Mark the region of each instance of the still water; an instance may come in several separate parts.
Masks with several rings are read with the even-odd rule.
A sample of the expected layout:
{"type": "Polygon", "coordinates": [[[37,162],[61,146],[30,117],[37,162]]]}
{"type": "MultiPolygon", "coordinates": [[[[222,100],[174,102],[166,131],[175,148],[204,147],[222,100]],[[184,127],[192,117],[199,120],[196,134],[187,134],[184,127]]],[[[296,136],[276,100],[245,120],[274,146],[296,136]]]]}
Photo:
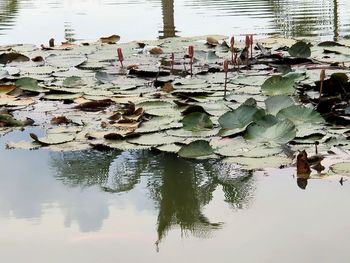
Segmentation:
{"type": "MultiPolygon", "coordinates": [[[[337,180],[310,180],[304,191],[297,186],[294,168],[256,173],[237,171],[218,162],[196,162],[180,159],[173,155],[159,154],[143,151],[122,152],[116,151],[106,152],[88,151],[73,153],[56,153],[43,150],[31,151],[5,150],[5,142],[27,138],[30,130],[6,135],[0,138],[0,256],[2,262],[28,263],[95,262],[311,262],[350,262],[350,212],[350,183],[346,181],[342,187],[337,180]]],[[[329,39],[350,36],[350,17],[346,14],[350,7],[349,1],[315,1],[309,0],[279,1],[257,0],[227,1],[181,0],[177,1],[49,0],[0,0],[0,43],[43,43],[53,36],[58,40],[69,39],[94,39],[115,33],[120,34],[124,41],[179,35],[183,36],[215,33],[240,35],[249,31],[261,36],[277,33],[287,36],[319,36],[329,39]]]]}
{"type": "Polygon", "coordinates": [[[340,37],[350,37],[350,1],[345,0],[205,0],[84,0],[0,0],[0,43],[31,43],[40,44],[45,43],[52,37],[60,41],[66,39],[70,40],[93,39],[113,34],[119,34],[123,41],[159,38],[173,36],[188,36],[209,34],[240,35],[251,33],[255,34],[259,37],[277,33],[287,37],[306,36],[304,37],[317,36],[327,39],[336,39],[340,37]]]}

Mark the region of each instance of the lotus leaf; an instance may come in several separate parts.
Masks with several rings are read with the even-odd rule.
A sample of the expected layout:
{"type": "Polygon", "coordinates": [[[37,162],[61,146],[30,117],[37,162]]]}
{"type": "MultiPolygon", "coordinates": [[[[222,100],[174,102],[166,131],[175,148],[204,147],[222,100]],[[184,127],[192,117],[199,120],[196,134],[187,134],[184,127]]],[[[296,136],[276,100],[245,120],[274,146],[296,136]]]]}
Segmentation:
{"type": "Polygon", "coordinates": [[[293,79],[291,78],[285,77],[278,75],[274,75],[276,76],[272,76],[266,80],[265,81],[262,85],[262,91],[264,95],[270,96],[287,95],[291,95],[294,93],[295,89],[294,87],[295,83],[293,79]]]}
{"type": "Polygon", "coordinates": [[[211,146],[210,146],[208,141],[202,140],[197,140],[192,142],[187,145],[182,146],[178,153],[179,156],[185,158],[196,158],[213,155],[214,151],[211,146]]]}
{"type": "Polygon", "coordinates": [[[295,138],[296,134],[295,124],[287,119],[286,120],[282,120],[275,124],[269,127],[265,127],[255,123],[248,126],[246,135],[245,136],[246,139],[251,140],[258,142],[268,143],[273,144],[283,144],[287,143],[295,138]]]}

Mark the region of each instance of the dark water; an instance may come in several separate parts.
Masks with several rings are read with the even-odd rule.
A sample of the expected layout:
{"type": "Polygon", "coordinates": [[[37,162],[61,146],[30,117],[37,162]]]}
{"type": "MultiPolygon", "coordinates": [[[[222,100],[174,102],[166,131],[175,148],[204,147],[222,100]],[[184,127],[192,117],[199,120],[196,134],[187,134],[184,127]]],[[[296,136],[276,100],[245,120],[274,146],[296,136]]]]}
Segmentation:
{"type": "Polygon", "coordinates": [[[52,36],[59,41],[66,39],[96,39],[102,36],[117,34],[121,35],[123,41],[127,41],[139,39],[152,39],[159,37],[179,35],[184,36],[209,34],[240,35],[248,33],[264,36],[277,33],[287,37],[306,36],[304,37],[317,36],[326,39],[333,39],[350,36],[350,17],[348,13],[350,9],[350,2],[346,0],[253,0],[161,0],[130,0],[34,0],[0,0],[0,43],[46,43],[52,36]]]}
{"type": "MultiPolygon", "coordinates": [[[[168,154],[158,154],[147,151],[120,152],[116,151],[106,152],[88,151],[73,153],[58,153],[41,150],[33,151],[5,150],[5,142],[29,137],[28,130],[0,137],[0,255],[2,262],[50,263],[73,262],[286,262],[349,262],[350,226],[350,184],[346,181],[342,187],[337,179],[309,180],[306,190],[301,190],[297,185],[294,168],[256,173],[237,171],[231,167],[217,162],[195,162],[184,160],[168,154]]],[[[16,42],[41,43],[52,37],[59,39],[96,39],[103,35],[119,33],[124,41],[178,35],[199,35],[213,33],[241,35],[249,31],[261,36],[277,33],[287,36],[318,36],[329,39],[340,37],[349,37],[349,17],[347,13],[350,6],[348,1],[262,1],[160,1],[64,0],[60,1],[28,0],[18,1],[0,0],[0,43],[12,43],[16,42]]]]}

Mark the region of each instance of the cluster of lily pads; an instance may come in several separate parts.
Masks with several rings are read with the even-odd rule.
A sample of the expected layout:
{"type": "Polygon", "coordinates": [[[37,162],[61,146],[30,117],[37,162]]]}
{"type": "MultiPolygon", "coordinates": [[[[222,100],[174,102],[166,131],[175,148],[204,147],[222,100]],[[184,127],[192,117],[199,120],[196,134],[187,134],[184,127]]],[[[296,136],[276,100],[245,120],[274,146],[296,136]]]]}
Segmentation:
{"type": "MultiPolygon", "coordinates": [[[[92,43],[68,44],[39,48],[33,45],[20,45],[0,46],[0,136],[20,128],[35,127],[45,130],[43,138],[32,132],[24,141],[7,143],[7,148],[35,149],[44,147],[57,151],[73,151],[91,148],[111,148],[126,150],[150,148],[155,150],[174,153],[185,158],[221,158],[226,162],[235,163],[246,169],[256,169],[290,164],[295,152],[300,149],[313,149],[315,142],[319,143],[319,151],[329,153],[336,147],[344,153],[343,160],[349,158],[349,101],[350,87],[347,77],[349,71],[350,43],[323,42],[318,44],[288,39],[272,38],[259,41],[251,57],[243,63],[231,62],[226,84],[223,61],[231,58],[231,53],[244,51],[245,43],[237,43],[233,50],[223,36],[192,38],[175,38],[153,41],[118,43],[119,38],[105,39],[92,43]],[[316,110],[320,102],[319,81],[321,69],[326,69],[326,76],[341,76],[343,89],[329,97],[339,96],[331,106],[338,109],[333,112],[316,110]],[[194,46],[193,73],[190,77],[187,50],[188,45],[194,46]],[[117,47],[123,50],[124,64],[119,64],[116,51],[117,47]],[[225,87],[228,92],[224,99],[225,87]],[[337,123],[328,123],[335,119],[337,123]]],[[[342,162],[348,166],[350,162],[342,162]]]]}

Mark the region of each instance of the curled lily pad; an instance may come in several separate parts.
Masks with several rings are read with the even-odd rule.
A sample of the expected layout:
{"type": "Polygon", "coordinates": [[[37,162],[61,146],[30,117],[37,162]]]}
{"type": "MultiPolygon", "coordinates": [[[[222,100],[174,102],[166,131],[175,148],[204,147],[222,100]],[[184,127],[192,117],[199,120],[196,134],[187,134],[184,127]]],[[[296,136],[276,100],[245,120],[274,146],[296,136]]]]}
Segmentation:
{"type": "Polygon", "coordinates": [[[255,120],[260,118],[260,117],[264,116],[264,110],[258,108],[253,106],[246,105],[242,105],[234,110],[226,113],[220,117],[218,121],[222,128],[219,133],[219,135],[224,137],[234,135],[244,131],[249,124],[255,120]]]}
{"type": "Polygon", "coordinates": [[[0,127],[4,127],[2,126],[9,127],[16,127],[32,125],[34,122],[33,120],[28,118],[24,120],[20,120],[16,119],[11,115],[7,114],[0,114],[0,127]]]}
{"type": "Polygon", "coordinates": [[[288,49],[289,54],[293,57],[302,58],[307,58],[311,56],[311,51],[310,46],[309,44],[302,41],[300,41],[291,46],[289,50],[288,49]]]}
{"type": "Polygon", "coordinates": [[[213,148],[210,146],[208,141],[202,140],[196,140],[187,145],[182,146],[178,153],[179,156],[185,158],[197,158],[201,157],[208,156],[212,155],[214,152],[213,148]]]}
{"type": "Polygon", "coordinates": [[[260,142],[276,144],[283,144],[288,142],[295,138],[296,134],[295,124],[287,119],[279,122],[269,127],[264,127],[260,125],[255,123],[247,127],[247,131],[245,137],[246,139],[255,141],[260,142]]]}
{"type": "Polygon", "coordinates": [[[265,81],[262,85],[262,91],[264,95],[270,96],[287,95],[291,95],[294,93],[295,89],[294,87],[295,83],[293,79],[286,77],[278,75],[274,75],[276,76],[272,76],[265,81]]]}
{"type": "Polygon", "coordinates": [[[0,95],[6,94],[11,92],[12,91],[16,89],[16,86],[14,85],[1,85],[0,83],[0,95]]]}
{"type": "Polygon", "coordinates": [[[265,101],[266,108],[266,112],[273,115],[276,115],[280,110],[288,107],[294,105],[294,102],[292,98],[288,96],[270,96],[272,97],[268,97],[265,101]]]}
{"type": "Polygon", "coordinates": [[[190,131],[198,131],[206,129],[211,129],[213,126],[213,124],[208,114],[200,112],[194,112],[185,116],[182,121],[183,125],[183,129],[190,131]]]}
{"type": "Polygon", "coordinates": [[[48,136],[42,137],[39,138],[39,137],[33,133],[31,133],[30,136],[34,141],[44,146],[51,145],[59,144],[69,142],[74,140],[75,139],[75,135],[74,134],[64,133],[50,133],[46,135],[48,136]]]}
{"type": "Polygon", "coordinates": [[[283,109],[278,112],[277,117],[280,119],[288,119],[294,123],[296,125],[298,125],[306,123],[324,123],[324,121],[323,117],[319,113],[314,110],[313,109],[298,105],[294,105],[283,109]]]}

